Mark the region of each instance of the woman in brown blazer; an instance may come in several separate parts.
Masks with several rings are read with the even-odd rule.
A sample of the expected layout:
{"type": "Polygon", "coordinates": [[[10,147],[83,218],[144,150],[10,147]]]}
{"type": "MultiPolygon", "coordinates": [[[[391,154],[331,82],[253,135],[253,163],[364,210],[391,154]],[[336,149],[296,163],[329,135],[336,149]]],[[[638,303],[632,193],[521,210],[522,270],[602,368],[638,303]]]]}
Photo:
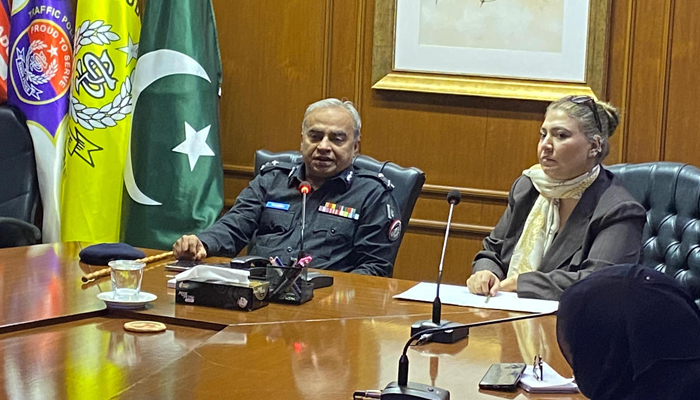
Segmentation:
{"type": "Polygon", "coordinates": [[[609,265],[624,263],[637,263],[641,252],[642,231],[645,221],[645,210],[601,164],[609,150],[609,140],[618,124],[619,112],[609,104],[597,101],[587,96],[568,96],[549,104],[540,132],[540,139],[537,148],[539,163],[525,171],[514,183],[509,194],[507,209],[490,235],[483,240],[483,250],[476,255],[473,264],[473,273],[466,282],[471,293],[495,296],[500,291],[517,292],[518,296],[547,299],[558,299],[566,288],[594,271],[609,265]]]}

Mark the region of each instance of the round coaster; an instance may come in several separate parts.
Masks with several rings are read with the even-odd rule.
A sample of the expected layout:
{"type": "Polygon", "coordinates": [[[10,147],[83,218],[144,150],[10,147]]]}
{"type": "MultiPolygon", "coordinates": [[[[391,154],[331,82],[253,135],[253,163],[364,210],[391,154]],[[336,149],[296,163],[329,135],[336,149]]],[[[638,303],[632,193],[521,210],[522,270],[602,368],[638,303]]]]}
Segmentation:
{"type": "Polygon", "coordinates": [[[142,333],[152,333],[161,332],[166,330],[166,325],[162,323],[158,322],[150,321],[132,321],[124,324],[123,328],[127,331],[142,333]]]}

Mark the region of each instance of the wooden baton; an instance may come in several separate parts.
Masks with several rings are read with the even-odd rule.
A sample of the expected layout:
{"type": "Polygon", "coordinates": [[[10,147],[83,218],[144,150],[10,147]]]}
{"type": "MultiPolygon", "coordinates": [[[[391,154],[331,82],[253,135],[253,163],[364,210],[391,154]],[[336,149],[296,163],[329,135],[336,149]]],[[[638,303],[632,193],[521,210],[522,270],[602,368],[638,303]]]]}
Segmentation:
{"type": "MultiPolygon", "coordinates": [[[[86,282],[106,276],[110,274],[111,269],[108,267],[96,271],[89,274],[85,275],[81,278],[82,282],[86,282]]],[[[147,264],[162,260],[172,256],[174,252],[170,251],[139,259],[134,261],[142,262],[147,264]]]]}

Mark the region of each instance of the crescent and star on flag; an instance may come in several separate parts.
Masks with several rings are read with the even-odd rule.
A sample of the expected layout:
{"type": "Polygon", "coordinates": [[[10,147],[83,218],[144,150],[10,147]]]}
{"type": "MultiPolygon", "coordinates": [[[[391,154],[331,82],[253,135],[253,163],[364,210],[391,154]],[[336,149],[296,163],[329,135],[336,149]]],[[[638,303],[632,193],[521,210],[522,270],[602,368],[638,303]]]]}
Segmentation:
{"type": "MultiPolygon", "coordinates": [[[[182,53],[167,48],[150,52],[140,57],[137,61],[133,83],[133,110],[136,110],[138,99],[141,93],[152,84],[162,78],[174,75],[190,75],[200,77],[211,84],[211,80],[202,66],[194,59],[182,53]]],[[[214,156],[214,153],[206,143],[211,125],[198,131],[185,121],[185,140],[171,151],[181,153],[188,155],[190,168],[192,171],[200,156],[214,156]]],[[[131,149],[131,136],[130,134],[125,167],[124,180],[127,191],[132,200],[143,205],[161,206],[161,203],[149,197],[141,191],[135,181],[133,169],[131,149]]],[[[131,130],[133,134],[133,125],[131,130]]]]}
{"type": "Polygon", "coordinates": [[[185,126],[186,140],[171,150],[174,152],[182,153],[187,155],[189,161],[190,169],[192,172],[200,156],[216,156],[212,149],[208,146],[206,142],[211,126],[210,125],[198,131],[193,128],[189,123],[185,122],[185,126]]]}

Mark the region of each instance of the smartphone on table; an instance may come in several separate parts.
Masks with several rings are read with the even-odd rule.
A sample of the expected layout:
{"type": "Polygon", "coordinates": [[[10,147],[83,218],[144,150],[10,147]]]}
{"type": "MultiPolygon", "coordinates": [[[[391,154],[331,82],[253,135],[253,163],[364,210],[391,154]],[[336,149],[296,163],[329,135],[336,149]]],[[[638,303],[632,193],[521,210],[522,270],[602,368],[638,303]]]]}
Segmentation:
{"type": "Polygon", "coordinates": [[[166,264],[165,269],[166,271],[181,272],[185,271],[192,268],[197,265],[204,264],[200,261],[188,260],[177,260],[166,264]]]}
{"type": "Polygon", "coordinates": [[[491,365],[486,373],[479,383],[480,389],[507,391],[515,391],[526,366],[524,363],[496,363],[491,365]]]}

